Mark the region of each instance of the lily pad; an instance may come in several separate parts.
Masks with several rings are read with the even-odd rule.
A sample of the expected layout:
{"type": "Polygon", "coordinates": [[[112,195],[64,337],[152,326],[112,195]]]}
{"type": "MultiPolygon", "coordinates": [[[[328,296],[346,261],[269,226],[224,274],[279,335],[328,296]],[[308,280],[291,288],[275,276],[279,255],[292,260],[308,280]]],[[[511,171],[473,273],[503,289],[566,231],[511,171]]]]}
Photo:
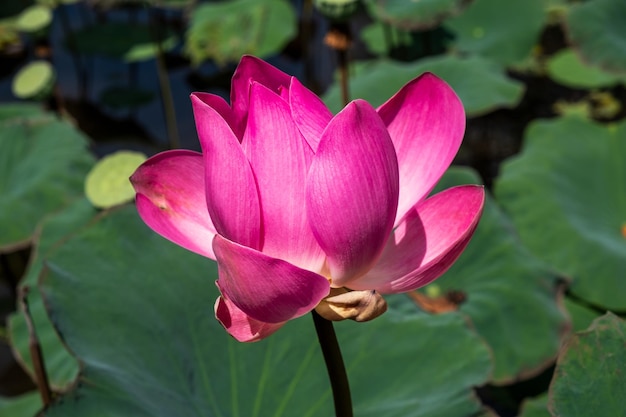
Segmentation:
{"type": "Polygon", "coordinates": [[[85,183],[85,193],[87,198],[95,207],[102,208],[107,208],[134,200],[135,192],[129,180],[129,178],[132,174],[147,158],[144,154],[132,151],[118,151],[99,160],[88,174],[85,183]]]}
{"type": "Polygon", "coordinates": [[[162,29],[154,31],[148,25],[119,22],[107,22],[90,26],[73,33],[71,42],[67,42],[67,46],[79,53],[86,54],[95,54],[122,59],[128,62],[135,62],[148,60],[154,58],[158,52],[157,40],[161,40],[161,47],[163,51],[170,51],[176,44],[176,37],[162,29]],[[157,39],[157,33],[161,37],[157,39]]]}
{"type": "MultiPolygon", "coordinates": [[[[74,382],[78,373],[78,364],[75,358],[71,356],[57,334],[46,312],[41,295],[37,287],[47,252],[61,241],[86,224],[95,216],[96,211],[86,199],[78,199],[61,211],[50,216],[43,221],[41,228],[36,235],[33,249],[26,274],[19,284],[20,292],[29,287],[27,298],[30,312],[38,339],[41,346],[51,387],[57,392],[67,390],[74,382]]],[[[20,310],[10,316],[8,320],[8,330],[12,349],[17,360],[21,363],[23,368],[34,378],[34,373],[29,348],[29,335],[24,313],[20,310]]]]}
{"type": "Polygon", "coordinates": [[[0,397],[0,415],[14,417],[34,417],[42,407],[42,401],[39,392],[28,392],[30,393],[23,394],[17,397],[7,398],[0,397]]]}
{"type": "MultiPolygon", "coordinates": [[[[161,238],[146,227],[137,216],[135,208],[128,206],[111,211],[70,239],[48,258],[47,273],[41,284],[51,317],[68,345],[84,365],[76,388],[44,412],[45,416],[101,416],[103,412],[120,417],[129,416],[305,416],[332,415],[332,402],[328,380],[310,318],[305,317],[292,321],[269,338],[254,344],[239,344],[223,330],[214,317],[216,265],[161,238]]],[[[487,348],[460,316],[431,317],[427,315],[408,317],[392,310],[370,323],[342,323],[336,326],[351,381],[356,414],[360,416],[395,417],[480,415],[482,408],[471,387],[485,383],[490,371],[490,356],[487,348]]]]}
{"type": "Polygon", "coordinates": [[[43,5],[35,4],[22,11],[15,22],[16,28],[21,31],[26,32],[38,32],[48,27],[51,23],[53,18],[52,11],[49,7],[43,5]]]}
{"type": "Polygon", "coordinates": [[[453,15],[460,13],[467,5],[471,1],[463,0],[433,0],[417,1],[395,0],[365,0],[369,13],[377,19],[402,29],[409,30],[420,30],[429,29],[435,27],[447,18],[453,15]]]}
{"type": "Polygon", "coordinates": [[[550,58],[547,63],[547,67],[548,75],[555,81],[566,86],[574,88],[596,88],[606,86],[611,86],[626,81],[626,76],[617,76],[606,72],[600,69],[590,66],[582,61],[579,56],[570,49],[566,49],[559,52],[550,58]]]}
{"type": "Polygon", "coordinates": [[[212,59],[219,65],[236,62],[245,54],[250,54],[262,57],[278,52],[296,35],[297,25],[295,13],[290,3],[284,0],[234,0],[226,2],[217,2],[201,4],[194,11],[189,29],[186,36],[185,49],[193,64],[197,65],[206,60],[212,59]]]}
{"type": "Polygon", "coordinates": [[[626,281],[623,274],[626,269],[626,238],[623,231],[626,219],[626,122],[608,127],[583,119],[571,116],[554,120],[533,122],[526,132],[523,152],[504,163],[495,187],[495,196],[512,217],[522,240],[535,255],[548,263],[564,276],[573,279],[569,290],[578,297],[600,308],[622,311],[626,310],[626,281]]]}
{"type": "Polygon", "coordinates": [[[567,16],[567,30],[571,46],[578,50],[581,56],[590,64],[618,74],[626,75],[626,33],[624,29],[626,25],[626,2],[619,0],[592,0],[572,5],[567,16]]]}
{"type": "Polygon", "coordinates": [[[584,330],[597,318],[601,315],[601,314],[586,306],[568,297],[564,297],[564,305],[571,318],[572,324],[572,331],[576,332],[584,330]]]}
{"type": "Polygon", "coordinates": [[[20,119],[36,119],[51,120],[55,117],[49,113],[45,112],[41,106],[37,104],[25,103],[11,103],[0,106],[0,123],[13,119],[19,118],[20,119]]]}
{"type": "MultiPolygon", "coordinates": [[[[466,59],[450,56],[441,57],[427,58],[415,63],[400,63],[387,60],[379,60],[371,62],[361,62],[354,65],[353,75],[349,81],[352,98],[363,98],[375,106],[381,105],[401,88],[407,82],[425,72],[430,71],[449,83],[461,99],[463,103],[467,114],[471,117],[480,115],[501,107],[514,107],[520,100],[525,87],[519,82],[507,78],[499,66],[479,57],[473,57],[466,59]]],[[[323,97],[325,102],[331,110],[336,113],[343,107],[337,82],[335,82],[323,97]]]]}
{"type": "Polygon", "coordinates": [[[557,363],[549,394],[549,408],[553,416],[581,417],[596,416],[616,416],[623,415],[626,395],[626,375],[623,371],[626,367],[626,322],[611,313],[597,319],[586,331],[575,334],[567,343],[557,363]]]}
{"type": "MultiPolygon", "coordinates": [[[[83,179],[93,163],[93,158],[87,150],[87,139],[68,123],[34,113],[32,117],[0,118],[0,204],[0,252],[6,252],[28,245],[39,222],[48,214],[59,210],[83,192],[83,179]]],[[[15,108],[9,108],[9,113],[15,112],[15,108]]],[[[0,107],[0,115],[4,109],[0,107]]]]}
{"type": "MultiPolygon", "coordinates": [[[[511,224],[491,198],[488,198],[478,227],[469,245],[451,269],[425,290],[434,285],[440,293],[462,294],[462,300],[458,312],[470,318],[478,333],[487,341],[493,352],[495,366],[492,383],[503,384],[533,376],[544,370],[556,357],[563,337],[569,328],[566,314],[559,306],[560,290],[555,276],[548,268],[530,254],[519,242],[511,224]]],[[[450,168],[436,189],[448,188],[455,185],[481,183],[477,174],[467,168],[450,168]]]]}
{"type": "Polygon", "coordinates": [[[510,2],[498,0],[475,0],[461,15],[448,19],[445,23],[445,27],[454,33],[457,38],[452,47],[459,52],[479,55],[493,60],[501,65],[510,65],[521,61],[529,56],[534,46],[538,43],[540,35],[546,22],[545,5],[545,0],[527,0],[522,2],[516,1],[510,2]]]}
{"type": "Polygon", "coordinates": [[[12,92],[16,97],[24,99],[44,99],[50,95],[53,89],[56,78],[55,71],[51,64],[48,61],[41,60],[34,61],[21,68],[14,78],[12,85],[12,92]]]}

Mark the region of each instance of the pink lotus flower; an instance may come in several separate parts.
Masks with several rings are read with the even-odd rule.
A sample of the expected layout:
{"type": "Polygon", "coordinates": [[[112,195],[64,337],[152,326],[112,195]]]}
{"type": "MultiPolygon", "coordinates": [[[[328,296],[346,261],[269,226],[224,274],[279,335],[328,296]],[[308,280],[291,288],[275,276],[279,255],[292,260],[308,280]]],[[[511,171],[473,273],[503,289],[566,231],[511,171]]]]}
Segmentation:
{"type": "Polygon", "coordinates": [[[334,117],[319,98],[293,78],[255,57],[243,57],[232,79],[231,105],[215,94],[195,93],[191,96],[202,154],[185,150],[166,151],[149,159],[130,177],[137,193],[136,203],[140,216],[153,230],[177,244],[218,262],[220,296],[215,305],[216,317],[233,337],[241,341],[255,341],[268,336],[289,320],[311,311],[328,295],[331,287],[394,293],[408,292],[431,282],[448,269],[468,243],[478,223],[484,201],[484,189],[479,186],[459,186],[426,198],[455,156],[464,135],[465,117],[461,102],[449,86],[432,74],[424,74],[407,84],[377,110],[363,100],[354,100],[334,117]]]}

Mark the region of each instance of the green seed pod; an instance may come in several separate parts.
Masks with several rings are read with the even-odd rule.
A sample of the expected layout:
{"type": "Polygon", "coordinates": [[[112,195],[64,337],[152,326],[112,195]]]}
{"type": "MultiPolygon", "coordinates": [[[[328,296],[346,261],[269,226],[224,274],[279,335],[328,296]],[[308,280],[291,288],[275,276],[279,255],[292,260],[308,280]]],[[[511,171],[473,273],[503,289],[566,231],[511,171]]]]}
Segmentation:
{"type": "Polygon", "coordinates": [[[348,19],[357,12],[361,4],[361,0],[314,0],[315,7],[326,17],[331,20],[338,21],[343,21],[348,19]]]}

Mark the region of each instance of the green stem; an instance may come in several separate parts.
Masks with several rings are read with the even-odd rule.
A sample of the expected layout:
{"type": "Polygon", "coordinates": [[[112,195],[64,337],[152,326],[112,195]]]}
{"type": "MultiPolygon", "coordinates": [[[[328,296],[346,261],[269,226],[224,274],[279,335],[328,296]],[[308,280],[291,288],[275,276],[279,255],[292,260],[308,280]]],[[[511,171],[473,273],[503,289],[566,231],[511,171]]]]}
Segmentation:
{"type": "Polygon", "coordinates": [[[323,318],[313,310],[312,314],[315,327],[326,365],[332,389],[336,417],[353,417],[352,403],[349,384],[343,360],[332,322],[323,318]]]}
{"type": "Polygon", "coordinates": [[[158,30],[158,24],[152,14],[153,11],[146,5],[149,21],[150,30],[157,48],[156,60],[158,77],[167,130],[168,132],[169,145],[170,149],[180,148],[180,142],[178,132],[174,103],[169,78],[165,62],[165,56],[163,50],[161,35],[158,30]]]}

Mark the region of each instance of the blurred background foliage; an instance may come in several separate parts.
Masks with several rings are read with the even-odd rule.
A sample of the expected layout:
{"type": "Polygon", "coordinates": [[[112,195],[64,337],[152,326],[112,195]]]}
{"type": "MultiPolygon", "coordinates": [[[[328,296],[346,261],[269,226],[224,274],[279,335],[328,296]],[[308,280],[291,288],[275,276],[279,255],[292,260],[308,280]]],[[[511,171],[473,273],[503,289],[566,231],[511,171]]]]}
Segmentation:
{"type": "Polygon", "coordinates": [[[173,146],[199,150],[188,95],[197,89],[228,97],[230,77],[242,54],[255,54],[302,80],[336,112],[343,106],[343,93],[380,105],[409,80],[429,70],[452,85],[466,107],[468,122],[464,145],[438,188],[467,183],[484,183],[490,192],[480,226],[465,253],[441,279],[413,294],[389,297],[390,312],[370,324],[340,323],[337,327],[353,388],[357,416],[600,416],[621,416],[626,395],[626,134],[626,3],[622,0],[529,0],[522,2],[491,0],[222,0],[6,0],[0,3],[0,309],[3,319],[0,347],[0,416],[139,416],[314,416],[330,414],[330,392],[308,318],[295,320],[273,337],[252,345],[237,344],[222,331],[213,317],[215,263],[173,246],[147,229],[134,212],[127,177],[145,157],[173,146]],[[35,332],[43,353],[52,402],[45,407],[37,388],[43,377],[29,350],[35,332]],[[339,29],[343,43],[330,36],[339,29]]]}

